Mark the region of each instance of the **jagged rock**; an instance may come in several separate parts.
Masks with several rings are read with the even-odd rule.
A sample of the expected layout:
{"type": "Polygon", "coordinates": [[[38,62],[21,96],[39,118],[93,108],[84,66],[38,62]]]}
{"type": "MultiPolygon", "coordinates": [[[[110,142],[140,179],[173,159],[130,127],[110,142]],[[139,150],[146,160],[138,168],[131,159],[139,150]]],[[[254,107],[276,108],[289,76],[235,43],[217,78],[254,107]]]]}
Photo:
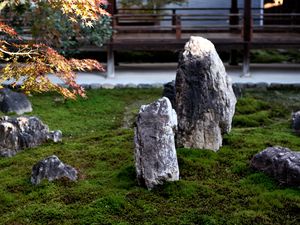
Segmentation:
{"type": "Polygon", "coordinates": [[[0,89],[0,110],[5,113],[9,113],[13,112],[19,115],[20,115],[26,112],[30,112],[32,111],[32,107],[30,102],[26,96],[22,93],[14,92],[7,88],[2,88],[4,89],[0,89]]]}
{"type": "Polygon", "coordinates": [[[174,80],[170,82],[169,82],[165,84],[164,83],[163,96],[168,98],[169,99],[171,103],[173,108],[175,108],[176,104],[175,105],[176,99],[176,93],[175,84],[175,80],[174,80]]]}
{"type": "Polygon", "coordinates": [[[177,143],[179,147],[206,149],[210,149],[216,151],[222,146],[222,135],[230,131],[232,119],[235,111],[236,98],[233,92],[230,78],[227,75],[223,64],[216,51],[214,46],[209,40],[199,37],[191,37],[189,41],[186,43],[184,52],[180,56],[176,78],[176,110],[178,117],[178,124],[177,143]]]}
{"type": "Polygon", "coordinates": [[[26,148],[29,148],[37,146],[47,141],[47,140],[51,140],[57,142],[61,141],[62,135],[61,131],[49,131],[48,126],[42,123],[38,118],[34,117],[21,116],[14,118],[5,116],[0,118],[0,156],[10,157],[14,155],[18,152],[26,148]]]}
{"type": "Polygon", "coordinates": [[[290,150],[290,149],[277,146],[278,147],[270,147],[257,154],[252,158],[251,162],[251,166],[255,169],[263,172],[275,178],[281,184],[292,186],[300,187],[300,152],[295,152],[290,150]]]}
{"type": "Polygon", "coordinates": [[[50,156],[45,159],[40,161],[36,164],[34,165],[32,169],[31,182],[32,184],[36,185],[40,183],[42,179],[48,179],[48,181],[51,181],[65,177],[73,181],[77,181],[77,170],[72,167],[60,161],[58,157],[54,155],[50,156]]]}
{"type": "Polygon", "coordinates": [[[297,112],[293,113],[292,114],[292,128],[295,133],[299,135],[300,135],[300,111],[297,112]]]}
{"type": "Polygon", "coordinates": [[[137,178],[140,185],[144,185],[149,189],[151,189],[158,185],[162,184],[166,181],[174,181],[179,179],[179,171],[175,146],[174,134],[177,124],[177,118],[176,113],[172,108],[171,104],[168,98],[164,97],[151,104],[141,106],[136,122],[135,135],[134,139],[135,145],[135,162],[137,178]]]}

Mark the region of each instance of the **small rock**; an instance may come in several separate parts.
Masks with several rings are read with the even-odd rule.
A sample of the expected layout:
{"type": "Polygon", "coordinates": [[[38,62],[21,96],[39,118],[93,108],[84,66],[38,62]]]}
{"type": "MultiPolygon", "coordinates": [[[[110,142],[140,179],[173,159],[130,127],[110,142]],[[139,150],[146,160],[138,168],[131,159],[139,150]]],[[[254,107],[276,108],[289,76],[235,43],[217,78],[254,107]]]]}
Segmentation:
{"type": "Polygon", "coordinates": [[[233,91],[235,95],[235,96],[237,99],[241,98],[243,94],[243,90],[241,86],[242,85],[240,85],[236,83],[232,85],[233,91]]]}
{"type": "Polygon", "coordinates": [[[116,84],[115,87],[115,89],[118,89],[125,88],[125,85],[123,84],[116,84]]]}
{"type": "Polygon", "coordinates": [[[175,181],[179,179],[179,170],[176,153],[174,136],[177,123],[177,118],[176,113],[172,107],[168,98],[164,97],[151,104],[141,106],[139,114],[136,121],[135,136],[134,135],[135,149],[135,162],[137,177],[139,184],[145,186],[149,189],[151,189],[158,185],[162,184],[167,181],[175,181]]]}
{"type": "Polygon", "coordinates": [[[12,91],[8,88],[2,88],[4,89],[0,89],[0,110],[5,113],[9,113],[13,112],[19,115],[23,114],[24,113],[33,111],[32,110],[32,106],[25,94],[12,91]]]}
{"type": "Polygon", "coordinates": [[[32,184],[36,185],[40,183],[42,179],[48,179],[48,181],[51,181],[59,179],[63,177],[65,177],[71,180],[72,181],[76,181],[77,179],[77,170],[72,167],[60,161],[58,157],[54,155],[50,156],[45,159],[40,161],[36,164],[34,165],[32,169],[31,182],[32,184]]]}
{"type": "Polygon", "coordinates": [[[152,88],[152,85],[148,84],[139,84],[138,83],[137,88],[142,88],[147,89],[152,88]]]}
{"type": "Polygon", "coordinates": [[[154,88],[162,88],[163,86],[163,84],[161,83],[153,83],[152,86],[154,88]]]}
{"type": "Polygon", "coordinates": [[[101,84],[97,83],[92,83],[91,85],[90,83],[90,88],[93,89],[100,89],[101,88],[101,84]]]}
{"type": "Polygon", "coordinates": [[[292,128],[295,133],[299,135],[300,135],[300,111],[297,112],[293,113],[292,114],[292,128]]]}
{"type": "Polygon", "coordinates": [[[300,187],[300,152],[295,152],[290,150],[290,149],[277,146],[278,147],[270,147],[257,154],[252,158],[251,162],[251,166],[255,169],[263,172],[275,178],[281,184],[292,186],[300,187]]]}
{"type": "Polygon", "coordinates": [[[38,118],[34,117],[30,117],[22,116],[15,118],[5,116],[0,118],[0,156],[9,157],[14,156],[18,152],[26,148],[31,148],[40,145],[48,140],[51,140],[55,142],[61,141],[62,136],[61,131],[51,131],[50,133],[48,126],[42,123],[38,118]]]}
{"type": "Polygon", "coordinates": [[[114,89],[115,85],[111,84],[109,84],[105,83],[107,84],[103,84],[100,86],[104,89],[114,89]]]}
{"type": "Polygon", "coordinates": [[[132,83],[130,83],[126,85],[126,88],[137,88],[137,85],[132,83]]]}

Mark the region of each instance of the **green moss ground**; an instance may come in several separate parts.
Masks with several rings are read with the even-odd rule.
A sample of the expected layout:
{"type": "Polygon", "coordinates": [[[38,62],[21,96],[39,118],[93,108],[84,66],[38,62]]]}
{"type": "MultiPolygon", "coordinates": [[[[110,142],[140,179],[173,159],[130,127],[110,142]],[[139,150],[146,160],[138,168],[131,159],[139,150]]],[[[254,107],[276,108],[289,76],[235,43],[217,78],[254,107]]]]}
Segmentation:
{"type": "Polygon", "coordinates": [[[121,89],[119,90],[96,90],[88,92],[89,99],[63,102],[53,100],[58,97],[50,94],[31,97],[34,109],[34,115],[38,115],[52,130],[61,129],[64,137],[63,142],[57,144],[49,143],[37,148],[24,150],[12,158],[0,158],[0,224],[13,224],[17,225],[28,224],[185,224],[254,224],[291,225],[300,224],[300,189],[282,187],[271,178],[249,168],[249,161],[253,155],[269,146],[279,145],[300,151],[300,137],[295,136],[290,129],[290,115],[292,111],[300,109],[300,90],[248,91],[238,103],[232,132],[224,137],[224,145],[217,154],[209,150],[178,149],[178,158],[180,169],[180,181],[166,184],[152,191],[137,186],[133,158],[133,129],[124,128],[124,115],[131,120],[129,114],[135,114],[140,103],[149,103],[158,98],[163,90],[159,89],[121,89]],[[36,162],[55,153],[61,160],[79,169],[80,179],[75,183],[64,180],[52,182],[45,181],[37,186],[32,186],[29,181],[32,167],[36,162]]]}

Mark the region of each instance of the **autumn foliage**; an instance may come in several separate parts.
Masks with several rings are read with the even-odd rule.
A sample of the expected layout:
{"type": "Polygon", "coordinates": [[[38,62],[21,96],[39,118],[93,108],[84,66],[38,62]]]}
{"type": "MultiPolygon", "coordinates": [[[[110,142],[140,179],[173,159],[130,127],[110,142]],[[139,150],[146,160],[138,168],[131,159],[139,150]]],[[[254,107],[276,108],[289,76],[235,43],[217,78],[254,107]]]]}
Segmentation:
{"type": "MultiPolygon", "coordinates": [[[[0,59],[7,62],[1,72],[0,80],[0,84],[9,81],[13,86],[20,84],[22,90],[26,92],[34,91],[38,92],[55,91],[60,93],[67,98],[75,98],[76,95],[85,96],[84,89],[76,83],[76,71],[97,70],[103,70],[101,64],[95,60],[83,59],[85,60],[67,59],[55,50],[42,43],[31,43],[22,39],[13,28],[3,22],[0,22],[0,31],[2,35],[0,39],[0,59]],[[48,74],[54,74],[66,84],[68,88],[52,83],[48,77],[48,74]]],[[[93,26],[93,21],[99,20],[104,15],[108,15],[103,6],[108,3],[104,0],[45,0],[51,7],[59,9],[74,23],[80,22],[86,26],[93,26]]],[[[0,10],[10,6],[20,4],[25,2],[29,4],[34,4],[44,0],[35,0],[28,1],[15,0],[11,1],[2,1],[0,4],[0,10]]]]}

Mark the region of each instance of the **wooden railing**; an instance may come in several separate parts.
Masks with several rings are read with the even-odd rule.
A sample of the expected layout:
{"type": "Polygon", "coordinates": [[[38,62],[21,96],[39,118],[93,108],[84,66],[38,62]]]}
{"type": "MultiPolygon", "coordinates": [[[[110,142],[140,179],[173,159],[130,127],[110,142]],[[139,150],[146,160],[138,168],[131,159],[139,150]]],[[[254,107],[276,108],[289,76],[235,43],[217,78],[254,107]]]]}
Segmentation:
{"type": "Polygon", "coordinates": [[[125,32],[139,33],[144,32],[173,32],[175,38],[180,39],[182,33],[189,32],[240,32],[250,37],[252,32],[275,32],[282,31],[286,32],[293,31],[299,31],[300,25],[300,13],[264,13],[264,9],[258,8],[247,9],[247,4],[245,9],[236,9],[235,13],[232,12],[233,10],[229,8],[173,8],[149,9],[119,9],[117,13],[113,15],[113,28],[118,32],[124,33],[125,32]]]}
{"type": "MultiPolygon", "coordinates": [[[[300,13],[271,13],[261,8],[251,8],[251,0],[244,0],[244,8],[237,8],[237,1],[233,4],[231,8],[171,8],[149,9],[120,9],[112,11],[113,27],[116,33],[112,40],[108,45],[108,65],[113,66],[113,52],[118,50],[123,46],[128,46],[128,39],[133,40],[131,47],[135,49],[139,48],[145,48],[144,43],[148,43],[148,49],[158,49],[166,45],[175,47],[178,42],[181,47],[187,37],[185,33],[191,35],[209,33],[213,33],[214,37],[221,36],[218,39],[219,45],[226,44],[234,46],[232,49],[238,46],[242,46],[244,58],[243,65],[243,73],[245,76],[249,75],[250,55],[250,47],[255,46],[284,46],[300,46],[300,13]],[[161,43],[156,40],[151,40],[153,36],[160,38],[161,43]],[[122,43],[122,34],[133,33],[125,37],[122,43]],[[168,33],[167,37],[174,39],[166,41],[164,33],[168,33]],[[282,33],[288,34],[284,38],[280,37],[282,33]],[[293,33],[293,41],[290,40],[290,33],[293,33]],[[259,38],[253,39],[256,34],[260,34],[259,38]],[[162,35],[150,35],[150,33],[158,33],[162,35]],[[273,36],[266,33],[277,33],[273,36]],[[136,43],[140,43],[139,47],[135,47],[136,43]],[[269,37],[275,37],[271,42],[269,37]],[[138,35],[143,32],[147,35],[138,35]],[[221,39],[226,36],[227,40],[221,39]],[[227,34],[222,36],[222,32],[227,34]],[[232,36],[235,40],[231,41],[232,36]],[[138,38],[146,38],[141,40],[138,38]]],[[[108,74],[113,74],[113,69],[109,69],[108,67],[108,74]]]]}

